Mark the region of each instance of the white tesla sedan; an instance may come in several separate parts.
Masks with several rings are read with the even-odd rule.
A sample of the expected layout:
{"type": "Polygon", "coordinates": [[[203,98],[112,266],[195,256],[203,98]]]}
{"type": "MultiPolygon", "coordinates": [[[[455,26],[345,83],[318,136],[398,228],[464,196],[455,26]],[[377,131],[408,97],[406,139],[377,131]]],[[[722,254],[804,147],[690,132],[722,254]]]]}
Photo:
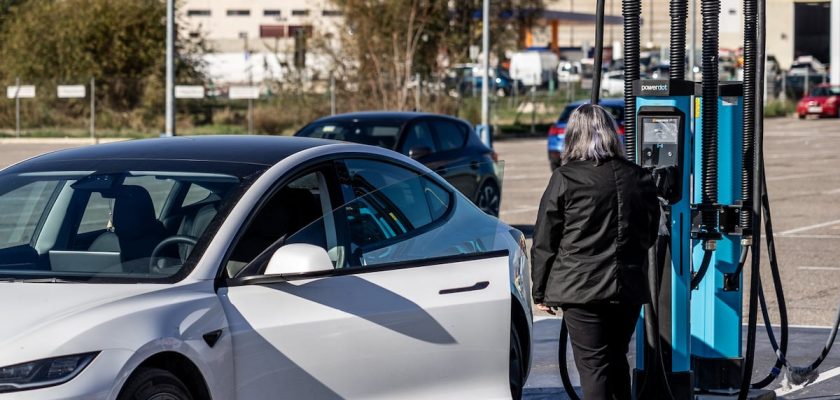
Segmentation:
{"type": "Polygon", "coordinates": [[[37,157],[0,171],[0,399],[173,399],[518,398],[529,370],[531,317],[523,234],[485,214],[425,166],[391,151],[368,146],[302,138],[222,136],[141,140],[71,149],[37,157]]]}

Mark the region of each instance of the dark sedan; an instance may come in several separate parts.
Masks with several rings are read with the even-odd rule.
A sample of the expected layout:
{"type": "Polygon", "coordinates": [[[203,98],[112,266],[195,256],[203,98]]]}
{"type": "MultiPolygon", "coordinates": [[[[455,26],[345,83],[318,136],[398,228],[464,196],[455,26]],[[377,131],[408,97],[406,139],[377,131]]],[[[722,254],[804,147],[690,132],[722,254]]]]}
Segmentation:
{"type": "Polygon", "coordinates": [[[297,132],[295,136],[331,139],[373,145],[393,150],[417,160],[438,173],[488,214],[498,216],[501,196],[501,183],[498,174],[497,156],[494,151],[482,143],[470,125],[462,120],[442,115],[410,112],[358,112],[325,117],[312,122],[297,132]]]}

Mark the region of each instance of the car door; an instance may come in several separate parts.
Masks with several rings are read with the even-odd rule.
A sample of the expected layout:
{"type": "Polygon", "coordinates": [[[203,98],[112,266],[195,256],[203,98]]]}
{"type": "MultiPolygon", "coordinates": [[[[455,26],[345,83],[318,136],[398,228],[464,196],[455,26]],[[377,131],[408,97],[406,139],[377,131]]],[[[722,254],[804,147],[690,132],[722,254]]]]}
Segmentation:
{"type": "MultiPolygon", "coordinates": [[[[391,164],[362,164],[342,169],[340,189],[347,203],[335,208],[331,218],[337,229],[338,241],[347,247],[347,259],[331,270],[293,276],[267,276],[256,273],[229,279],[219,292],[227,312],[234,344],[237,390],[239,399],[266,398],[312,399],[363,398],[509,398],[507,376],[510,300],[507,252],[485,252],[442,257],[400,259],[396,250],[391,257],[373,250],[396,245],[415,236],[409,221],[424,221],[428,227],[452,213],[440,204],[429,205],[424,199],[441,195],[439,185],[428,192],[411,190],[426,182],[407,182],[401,169],[389,175],[391,164]],[[425,220],[418,211],[395,207],[400,201],[403,206],[424,207],[429,210],[425,220]],[[405,233],[398,230],[400,218],[404,218],[405,233]],[[365,251],[374,253],[377,257],[359,258],[365,251]],[[392,209],[380,209],[390,201],[392,209]],[[363,209],[377,203],[376,209],[363,209]]],[[[303,236],[316,245],[319,241],[306,232],[303,236]]]]}

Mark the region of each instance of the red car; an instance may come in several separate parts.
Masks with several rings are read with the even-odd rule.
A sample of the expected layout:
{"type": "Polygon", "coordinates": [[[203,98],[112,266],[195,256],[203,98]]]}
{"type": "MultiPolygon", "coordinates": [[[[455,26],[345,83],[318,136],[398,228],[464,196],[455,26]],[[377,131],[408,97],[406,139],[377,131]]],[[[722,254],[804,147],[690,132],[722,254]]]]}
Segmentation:
{"type": "Polygon", "coordinates": [[[800,119],[804,119],[808,115],[814,115],[832,117],[840,117],[840,85],[821,84],[813,89],[809,95],[800,100],[797,106],[797,113],[800,119]]]}

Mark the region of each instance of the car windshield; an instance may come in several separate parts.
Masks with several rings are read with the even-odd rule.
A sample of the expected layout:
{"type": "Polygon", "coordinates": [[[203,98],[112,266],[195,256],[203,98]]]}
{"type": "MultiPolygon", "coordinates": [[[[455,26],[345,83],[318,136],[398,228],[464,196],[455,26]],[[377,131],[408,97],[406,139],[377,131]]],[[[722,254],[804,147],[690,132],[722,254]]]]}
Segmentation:
{"type": "Polygon", "coordinates": [[[821,87],[815,88],[812,92],[811,96],[833,96],[840,95],[840,86],[836,86],[832,87],[821,87]]]}
{"type": "Polygon", "coordinates": [[[402,124],[394,121],[357,121],[340,121],[318,122],[309,125],[303,128],[296,136],[329,139],[372,145],[392,149],[396,147],[399,132],[402,124]]]}
{"type": "MultiPolygon", "coordinates": [[[[615,118],[617,122],[621,123],[623,121],[624,111],[623,107],[609,105],[605,105],[601,105],[615,118]]],[[[566,107],[561,115],[556,123],[567,123],[571,115],[581,104],[575,105],[570,105],[566,107]]]]}
{"type": "Polygon", "coordinates": [[[98,168],[83,170],[69,169],[23,170],[17,168],[0,175],[0,280],[143,282],[172,281],[183,277],[194,248],[201,247],[215,218],[225,204],[241,194],[244,182],[251,182],[256,173],[265,170],[252,166],[232,168],[236,173],[229,173],[223,164],[208,163],[215,168],[200,165],[179,169],[171,162],[163,169],[138,167],[155,167],[155,163],[147,160],[113,162],[103,161],[87,161],[85,166],[98,168]]]}

